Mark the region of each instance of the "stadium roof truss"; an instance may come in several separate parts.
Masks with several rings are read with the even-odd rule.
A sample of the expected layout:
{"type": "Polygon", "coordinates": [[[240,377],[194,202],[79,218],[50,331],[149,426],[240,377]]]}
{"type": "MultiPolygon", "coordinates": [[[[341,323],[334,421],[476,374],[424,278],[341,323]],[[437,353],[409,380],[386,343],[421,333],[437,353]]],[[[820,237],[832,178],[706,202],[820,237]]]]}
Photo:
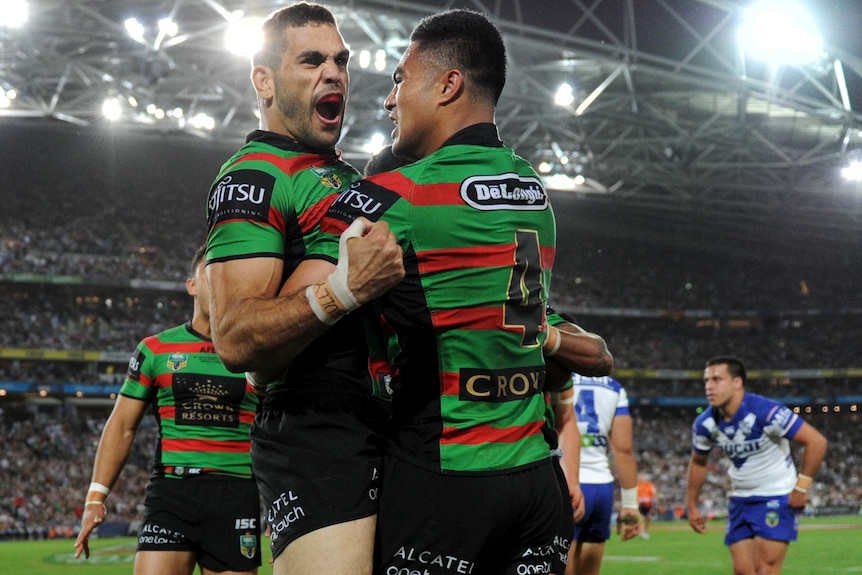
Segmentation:
{"type": "MultiPolygon", "coordinates": [[[[580,191],[677,216],[680,212],[728,214],[759,227],[780,220],[776,215],[793,208],[801,233],[858,235],[860,204],[835,174],[862,144],[862,114],[852,106],[862,93],[862,59],[829,47],[820,62],[812,66],[772,69],[747,59],[737,46],[735,34],[743,2],[724,0],[492,0],[407,2],[392,0],[329,0],[354,55],[363,49],[386,52],[388,65],[382,70],[362,69],[353,57],[350,103],[341,145],[347,158],[364,159],[370,134],[392,130],[381,104],[391,85],[391,73],[418,18],[447,7],[466,7],[488,13],[503,30],[509,49],[509,79],[496,116],[504,139],[523,155],[581,178],[580,191]],[[554,105],[554,93],[563,81],[574,87],[572,105],[554,105]]],[[[30,20],[22,29],[0,29],[0,86],[18,94],[9,107],[0,109],[0,121],[12,117],[59,121],[82,126],[102,126],[101,103],[109,95],[130,103],[121,122],[139,129],[223,141],[240,139],[258,124],[247,59],[224,50],[224,34],[235,11],[263,17],[283,3],[266,0],[30,0],[30,20]],[[185,119],[204,112],[216,121],[211,131],[169,115],[158,119],[146,108],[168,111],[182,108],[185,119]],[[149,31],[140,42],[132,39],[123,25],[128,17],[136,17],[149,31]],[[157,21],[168,16],[179,26],[175,36],[158,33],[157,21]]]]}

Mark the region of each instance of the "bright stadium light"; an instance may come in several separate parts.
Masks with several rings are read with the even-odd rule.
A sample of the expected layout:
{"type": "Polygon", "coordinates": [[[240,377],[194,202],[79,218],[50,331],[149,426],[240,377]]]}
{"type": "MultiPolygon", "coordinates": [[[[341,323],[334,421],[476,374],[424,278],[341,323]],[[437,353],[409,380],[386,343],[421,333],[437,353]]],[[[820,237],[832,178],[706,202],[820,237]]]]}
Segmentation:
{"type": "Polygon", "coordinates": [[[359,56],[358,60],[359,64],[362,69],[367,69],[370,64],[371,60],[371,54],[369,50],[364,49],[359,52],[359,56]]]}
{"type": "Polygon", "coordinates": [[[27,22],[29,15],[29,8],[26,0],[0,0],[0,27],[16,28],[20,28],[27,22]]]}
{"type": "Polygon", "coordinates": [[[574,98],[573,87],[567,83],[563,83],[558,88],[555,94],[554,99],[556,105],[564,107],[572,105],[574,98]]]}
{"type": "Polygon", "coordinates": [[[760,0],[742,12],[742,21],[738,31],[740,43],[746,55],[775,66],[788,65],[806,65],[816,63],[822,59],[824,52],[822,37],[816,29],[813,18],[803,4],[797,0],[760,0]]]}
{"type": "Polygon", "coordinates": [[[122,113],[122,109],[121,104],[118,98],[112,97],[107,99],[103,102],[102,109],[103,116],[110,121],[114,121],[119,119],[122,113]]]}
{"type": "Polygon", "coordinates": [[[124,21],[124,26],[127,32],[131,38],[139,42],[143,42],[144,32],[144,26],[135,18],[129,18],[124,21]]]}
{"type": "Polygon", "coordinates": [[[169,18],[163,18],[158,21],[158,26],[161,33],[167,36],[173,37],[177,35],[178,31],[178,24],[169,18]]]}
{"type": "Polygon", "coordinates": [[[232,53],[239,56],[245,56],[249,57],[258,51],[262,45],[261,30],[263,22],[262,18],[249,17],[245,17],[231,22],[228,27],[225,34],[225,47],[232,53]]]}
{"type": "Polygon", "coordinates": [[[842,177],[850,181],[862,181],[862,162],[858,161],[854,161],[842,168],[841,173],[842,177]]]}
{"type": "Polygon", "coordinates": [[[365,151],[371,154],[375,154],[385,147],[386,143],[385,136],[379,132],[375,132],[367,143],[362,147],[365,151]]]}
{"type": "Polygon", "coordinates": [[[376,70],[382,72],[386,67],[386,54],[385,50],[380,49],[375,52],[374,66],[376,70]]]}

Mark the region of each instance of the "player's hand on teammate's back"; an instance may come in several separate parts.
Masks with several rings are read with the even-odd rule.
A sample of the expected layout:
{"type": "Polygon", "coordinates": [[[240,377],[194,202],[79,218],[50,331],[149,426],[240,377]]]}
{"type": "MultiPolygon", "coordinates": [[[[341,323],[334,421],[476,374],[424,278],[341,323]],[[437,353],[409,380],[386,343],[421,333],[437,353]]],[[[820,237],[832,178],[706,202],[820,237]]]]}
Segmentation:
{"type": "Polygon", "coordinates": [[[387,223],[382,221],[373,223],[365,220],[365,231],[363,235],[350,238],[346,243],[349,263],[347,284],[358,303],[365,303],[379,297],[403,279],[405,273],[403,261],[403,251],[390,231],[387,223]]]}

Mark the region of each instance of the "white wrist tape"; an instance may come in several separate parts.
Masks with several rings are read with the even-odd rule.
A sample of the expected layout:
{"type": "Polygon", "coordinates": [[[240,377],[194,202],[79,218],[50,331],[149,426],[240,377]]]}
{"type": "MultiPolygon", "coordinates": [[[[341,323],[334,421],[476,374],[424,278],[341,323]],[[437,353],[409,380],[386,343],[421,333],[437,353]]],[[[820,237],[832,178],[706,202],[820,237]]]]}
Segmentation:
{"type": "Polygon", "coordinates": [[[548,338],[545,343],[546,346],[552,338],[552,333],[556,338],[553,345],[552,350],[546,350],[543,346],[544,356],[547,357],[553,357],[558,351],[560,347],[562,341],[562,337],[560,333],[559,329],[553,326],[549,325],[548,328],[548,338]]]}
{"type": "Polygon", "coordinates": [[[633,488],[621,488],[621,507],[626,508],[638,509],[637,487],[633,488]]]}
{"type": "Polygon", "coordinates": [[[349,239],[357,237],[362,237],[367,229],[364,221],[357,219],[341,234],[339,242],[339,260],[335,271],[328,277],[328,281],[334,295],[348,312],[352,311],[358,308],[359,304],[352,293],[348,286],[348,273],[349,267],[347,243],[349,239]]]}
{"type": "Polygon", "coordinates": [[[97,482],[92,482],[88,488],[88,492],[93,491],[101,493],[107,496],[110,493],[111,489],[104,485],[97,482]]]}
{"type": "Polygon", "coordinates": [[[321,306],[316,294],[316,290],[321,289],[325,289],[325,284],[317,284],[306,287],[306,297],[312,310],[317,318],[323,323],[327,325],[333,325],[341,316],[336,313],[330,314],[321,306]]]}

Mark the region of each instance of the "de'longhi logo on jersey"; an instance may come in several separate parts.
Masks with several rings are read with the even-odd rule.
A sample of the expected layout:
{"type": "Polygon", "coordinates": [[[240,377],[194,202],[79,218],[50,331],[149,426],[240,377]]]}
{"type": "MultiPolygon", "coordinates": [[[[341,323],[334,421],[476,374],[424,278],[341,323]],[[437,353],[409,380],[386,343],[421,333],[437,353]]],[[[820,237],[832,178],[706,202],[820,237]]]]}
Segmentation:
{"type": "Polygon", "coordinates": [[[548,199],[544,187],[538,178],[518,175],[513,172],[495,176],[473,176],[462,182],[460,189],[460,195],[467,204],[478,210],[519,210],[540,211],[548,208],[548,199]]]}

